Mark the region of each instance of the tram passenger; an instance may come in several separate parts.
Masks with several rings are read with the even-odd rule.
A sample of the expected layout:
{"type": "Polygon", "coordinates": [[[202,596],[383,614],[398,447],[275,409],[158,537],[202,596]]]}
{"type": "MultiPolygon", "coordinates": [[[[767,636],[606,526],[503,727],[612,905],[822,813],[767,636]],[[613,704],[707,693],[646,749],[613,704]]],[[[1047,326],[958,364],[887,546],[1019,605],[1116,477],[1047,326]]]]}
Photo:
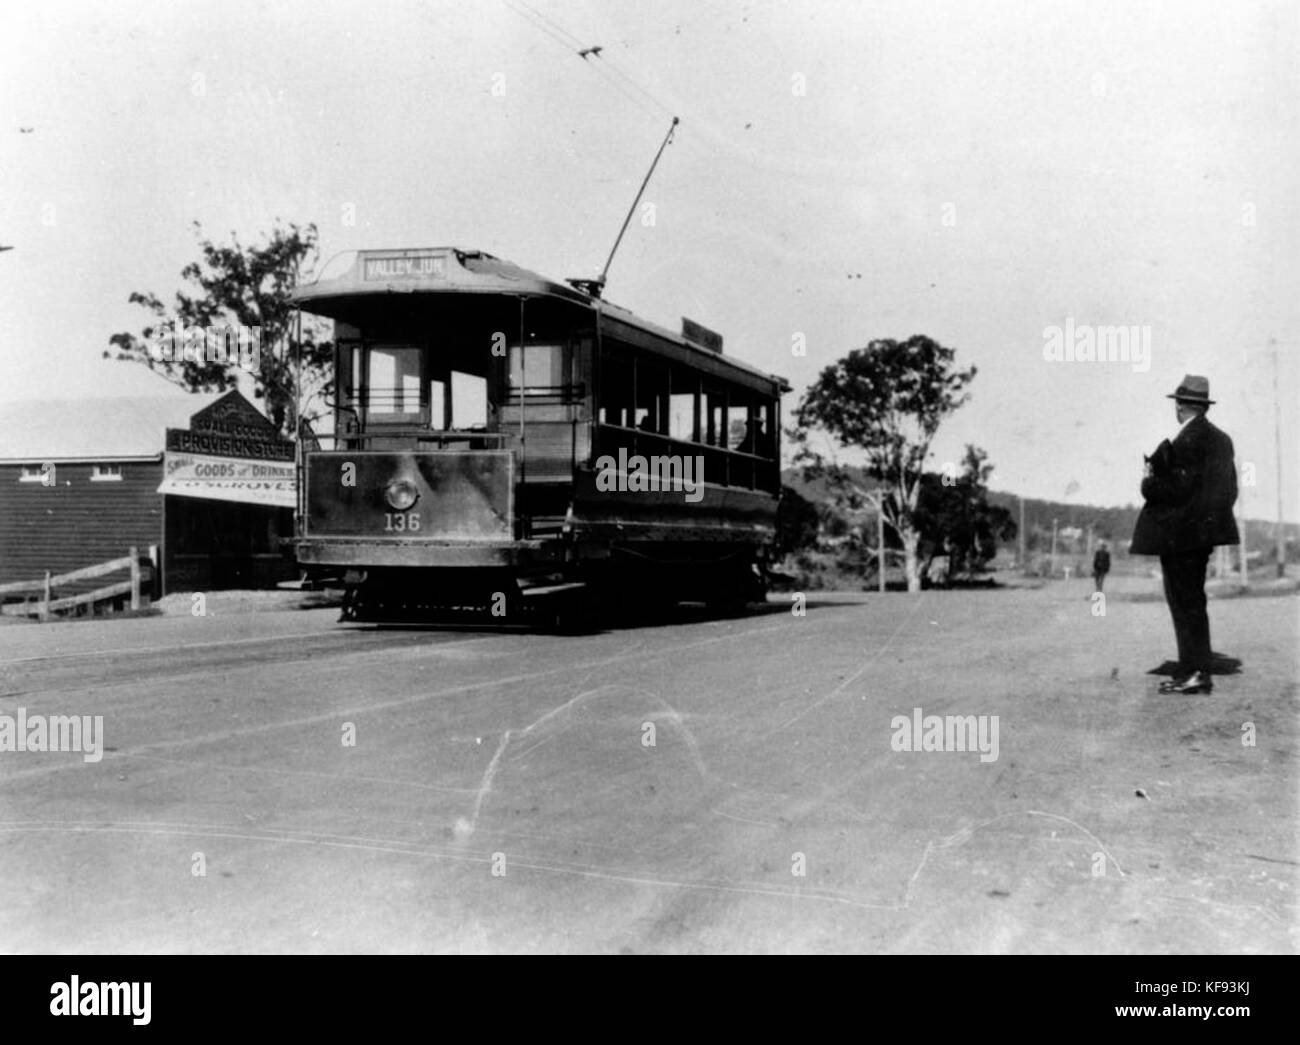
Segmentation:
{"type": "Polygon", "coordinates": [[[760,417],[752,420],[747,420],[745,434],[736,449],[740,452],[766,457],[771,457],[774,449],[770,439],[764,430],[763,419],[760,417]]]}

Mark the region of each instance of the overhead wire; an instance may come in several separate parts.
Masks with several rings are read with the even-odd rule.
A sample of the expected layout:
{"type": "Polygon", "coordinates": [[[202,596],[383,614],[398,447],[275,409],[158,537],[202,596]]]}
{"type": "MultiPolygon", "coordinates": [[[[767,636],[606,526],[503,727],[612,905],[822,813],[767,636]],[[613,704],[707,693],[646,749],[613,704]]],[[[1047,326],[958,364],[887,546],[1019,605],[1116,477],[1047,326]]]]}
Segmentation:
{"type": "MultiPolygon", "coordinates": [[[[531,9],[526,11],[519,5],[518,0],[502,0],[507,9],[527,22],[534,28],[541,32],[570,54],[577,56],[581,46],[573,42],[576,38],[568,39],[564,35],[530,13],[531,9]]],[[[643,101],[605,73],[598,65],[585,62],[611,87],[643,112],[657,118],[659,114],[649,107],[643,101]]]]}
{"type": "Polygon", "coordinates": [[[580,52],[587,49],[587,45],[579,38],[521,0],[502,0],[506,8],[559,45],[567,52],[578,57],[610,86],[642,111],[656,118],[660,116],[659,110],[671,116],[676,114],[646,89],[598,53],[590,55],[591,61],[581,57],[580,52]],[[639,93],[640,97],[630,91],[616,76],[639,93]],[[647,106],[647,100],[655,109],[647,106]]]}
{"type": "MultiPolygon", "coordinates": [[[[621,69],[613,62],[606,58],[603,49],[590,55],[591,59],[620,78],[649,101],[670,116],[676,115],[674,110],[659,100],[656,96],[621,69]]],[[[555,30],[555,32],[568,39],[569,45],[581,58],[581,52],[590,48],[590,44],[569,31],[538,9],[533,7],[524,0],[511,0],[512,3],[532,13],[541,22],[555,30]]]]}

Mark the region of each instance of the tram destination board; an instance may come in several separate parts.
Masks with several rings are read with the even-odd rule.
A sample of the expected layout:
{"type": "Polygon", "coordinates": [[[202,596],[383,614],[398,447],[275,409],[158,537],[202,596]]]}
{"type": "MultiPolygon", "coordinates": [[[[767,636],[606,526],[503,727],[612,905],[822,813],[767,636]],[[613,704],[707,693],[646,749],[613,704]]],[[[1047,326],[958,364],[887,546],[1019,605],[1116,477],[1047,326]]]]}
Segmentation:
{"type": "Polygon", "coordinates": [[[363,265],[363,280],[368,281],[418,280],[429,278],[443,278],[446,274],[446,257],[440,255],[365,257],[363,265]]]}

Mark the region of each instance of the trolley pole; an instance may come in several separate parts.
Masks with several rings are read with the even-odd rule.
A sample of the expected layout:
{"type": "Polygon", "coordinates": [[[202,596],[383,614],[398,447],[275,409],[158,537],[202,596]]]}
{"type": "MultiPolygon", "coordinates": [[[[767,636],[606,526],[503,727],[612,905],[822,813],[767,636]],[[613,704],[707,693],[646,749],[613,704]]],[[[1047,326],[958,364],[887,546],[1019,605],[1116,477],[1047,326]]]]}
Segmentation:
{"type": "Polygon", "coordinates": [[[669,129],[659,148],[627,214],[602,271],[595,283],[602,295],[608,275],[609,270],[616,252],[653,173],[665,149],[672,139],[675,130],[680,121],[678,117],[674,116],[669,129]]]}

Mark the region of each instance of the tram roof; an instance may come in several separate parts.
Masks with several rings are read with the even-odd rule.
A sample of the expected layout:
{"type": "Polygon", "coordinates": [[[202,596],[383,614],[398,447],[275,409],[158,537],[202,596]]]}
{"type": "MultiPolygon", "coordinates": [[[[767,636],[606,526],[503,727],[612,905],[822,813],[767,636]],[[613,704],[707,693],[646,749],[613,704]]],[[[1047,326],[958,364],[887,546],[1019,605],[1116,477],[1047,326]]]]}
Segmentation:
{"type": "Polygon", "coordinates": [[[720,362],[774,383],[781,392],[791,388],[785,378],[770,374],[730,356],[704,348],[680,334],[645,320],[628,310],[565,283],[560,283],[484,252],[450,247],[432,248],[347,251],[331,258],[314,282],[298,286],[291,297],[304,310],[339,319],[362,299],[389,294],[473,294],[547,297],[601,312],[601,316],[613,319],[687,349],[714,364],[720,362]]]}

